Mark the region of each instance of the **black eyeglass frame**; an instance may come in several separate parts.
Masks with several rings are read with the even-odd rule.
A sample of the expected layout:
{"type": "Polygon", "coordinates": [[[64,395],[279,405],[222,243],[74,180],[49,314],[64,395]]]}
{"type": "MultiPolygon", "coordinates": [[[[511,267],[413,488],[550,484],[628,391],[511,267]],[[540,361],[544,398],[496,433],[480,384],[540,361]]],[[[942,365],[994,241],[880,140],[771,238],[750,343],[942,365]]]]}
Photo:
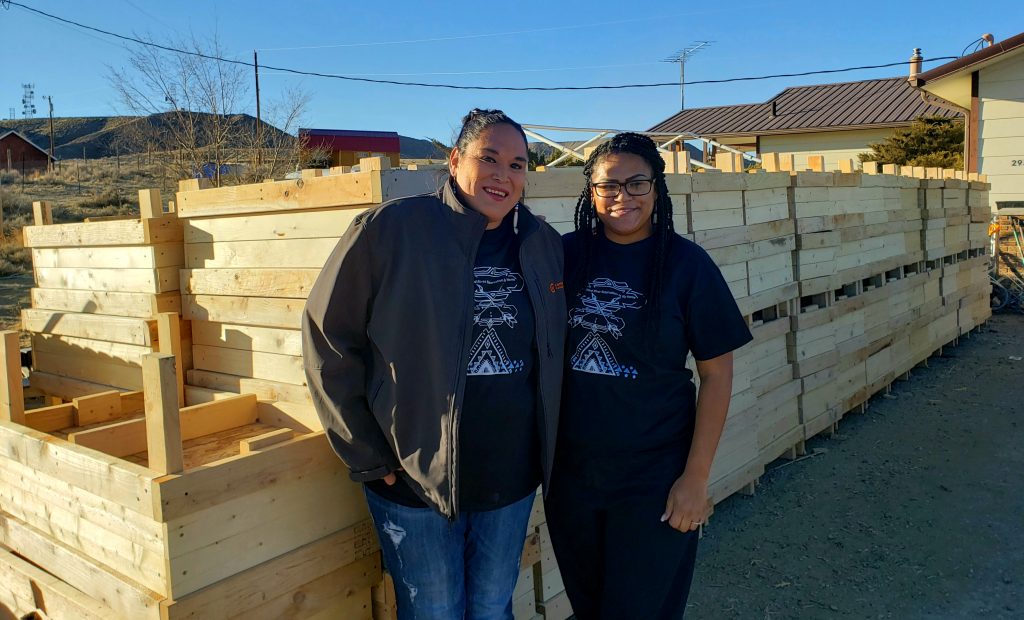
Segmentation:
{"type": "Polygon", "coordinates": [[[615,181],[606,181],[592,184],[596,195],[603,198],[614,198],[619,196],[622,191],[625,191],[628,195],[636,197],[647,195],[653,190],[653,179],[633,179],[623,183],[615,181]],[[640,192],[634,192],[629,190],[628,186],[636,183],[646,183],[647,187],[646,191],[640,192]],[[614,193],[606,193],[608,189],[611,189],[614,185],[614,193]]]}

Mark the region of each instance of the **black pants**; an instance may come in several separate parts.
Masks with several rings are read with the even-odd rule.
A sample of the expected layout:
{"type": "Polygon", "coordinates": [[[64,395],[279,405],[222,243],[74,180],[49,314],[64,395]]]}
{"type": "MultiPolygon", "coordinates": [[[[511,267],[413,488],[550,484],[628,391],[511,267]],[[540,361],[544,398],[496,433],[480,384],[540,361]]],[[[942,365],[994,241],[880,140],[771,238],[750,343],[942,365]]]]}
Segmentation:
{"type": "Polygon", "coordinates": [[[693,574],[698,540],[697,532],[682,533],[659,521],[665,507],[666,495],[653,495],[622,501],[604,508],[596,508],[577,493],[552,488],[545,506],[549,529],[558,565],[575,615],[578,620],[677,620],[683,617],[693,574]]]}

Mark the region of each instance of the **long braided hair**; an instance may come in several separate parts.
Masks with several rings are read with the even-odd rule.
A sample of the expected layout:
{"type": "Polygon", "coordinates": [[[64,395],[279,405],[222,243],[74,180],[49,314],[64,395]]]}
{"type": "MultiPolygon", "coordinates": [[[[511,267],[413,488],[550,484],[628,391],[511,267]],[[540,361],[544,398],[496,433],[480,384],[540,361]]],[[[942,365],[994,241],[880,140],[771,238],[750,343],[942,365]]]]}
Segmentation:
{"type": "Polygon", "coordinates": [[[672,205],[664,173],[665,163],[654,141],[646,136],[631,132],[623,132],[616,135],[596,148],[588,158],[583,169],[586,181],[575,208],[574,223],[578,239],[582,246],[582,258],[573,276],[577,290],[582,290],[590,276],[590,265],[596,236],[603,233],[603,227],[598,218],[592,198],[592,176],[594,168],[602,159],[612,154],[626,153],[640,156],[651,168],[656,195],[652,217],[655,250],[649,270],[649,303],[647,307],[650,311],[655,311],[659,304],[669,246],[674,230],[672,218],[672,205]]]}

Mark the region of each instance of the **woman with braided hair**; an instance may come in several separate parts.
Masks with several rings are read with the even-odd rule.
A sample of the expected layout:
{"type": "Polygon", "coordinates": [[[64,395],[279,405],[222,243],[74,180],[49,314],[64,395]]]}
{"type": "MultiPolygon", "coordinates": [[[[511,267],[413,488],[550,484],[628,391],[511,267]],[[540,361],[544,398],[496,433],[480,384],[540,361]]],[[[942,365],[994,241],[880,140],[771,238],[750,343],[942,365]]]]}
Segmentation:
{"type": "Polygon", "coordinates": [[[575,231],[563,237],[569,323],[562,409],[553,481],[546,505],[552,542],[572,607],[578,620],[677,619],[683,616],[695,561],[698,529],[709,513],[708,475],[728,410],[732,384],[732,353],[752,337],[717,266],[702,248],[674,233],[663,159],[652,140],[640,134],[622,132],[594,150],[584,166],[586,183],[576,206],[575,231]],[[701,384],[698,391],[685,364],[689,352],[694,355],[701,384]]]}

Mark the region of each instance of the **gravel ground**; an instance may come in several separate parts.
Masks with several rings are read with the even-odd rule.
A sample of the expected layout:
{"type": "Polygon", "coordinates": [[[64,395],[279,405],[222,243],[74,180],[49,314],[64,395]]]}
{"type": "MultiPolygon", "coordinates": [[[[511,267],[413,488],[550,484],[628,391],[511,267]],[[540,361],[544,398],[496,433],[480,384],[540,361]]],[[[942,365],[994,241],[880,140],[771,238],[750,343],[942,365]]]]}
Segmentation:
{"type": "Polygon", "coordinates": [[[720,504],[705,530],[687,620],[711,619],[868,618],[1024,618],[1024,377],[1024,316],[994,316],[984,327],[912,371],[910,379],[893,383],[891,394],[874,396],[866,413],[849,414],[840,422],[838,436],[810,439],[805,459],[772,463],[753,497],[735,496],[720,504]]]}

